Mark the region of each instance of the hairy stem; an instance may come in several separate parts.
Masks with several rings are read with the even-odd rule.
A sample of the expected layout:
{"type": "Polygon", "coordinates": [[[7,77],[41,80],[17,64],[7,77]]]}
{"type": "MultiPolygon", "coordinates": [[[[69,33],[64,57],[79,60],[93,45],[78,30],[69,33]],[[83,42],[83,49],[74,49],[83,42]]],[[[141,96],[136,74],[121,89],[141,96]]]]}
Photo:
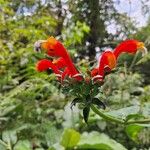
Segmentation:
{"type": "Polygon", "coordinates": [[[116,118],[109,115],[104,114],[103,112],[93,105],[91,105],[91,109],[98,115],[107,121],[116,123],[121,124],[127,125],[132,124],[137,124],[135,123],[139,124],[150,123],[150,119],[139,120],[135,120],[127,121],[127,122],[121,119],[116,118]]]}
{"type": "Polygon", "coordinates": [[[138,124],[150,123],[150,119],[145,119],[143,120],[134,120],[126,122],[126,124],[133,124],[138,123],[136,124],[140,123],[138,124]]]}
{"type": "Polygon", "coordinates": [[[120,124],[124,124],[124,121],[120,119],[115,118],[105,114],[94,106],[95,105],[91,105],[91,109],[98,115],[107,121],[118,123],[120,124]]]}

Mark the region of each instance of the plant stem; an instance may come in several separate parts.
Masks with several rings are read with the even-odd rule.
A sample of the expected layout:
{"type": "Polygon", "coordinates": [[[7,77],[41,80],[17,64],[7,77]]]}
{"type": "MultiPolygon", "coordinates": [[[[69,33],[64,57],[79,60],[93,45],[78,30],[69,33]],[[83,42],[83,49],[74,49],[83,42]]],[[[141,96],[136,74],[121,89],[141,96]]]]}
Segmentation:
{"type": "Polygon", "coordinates": [[[114,123],[124,124],[124,121],[120,119],[115,118],[105,114],[101,111],[97,109],[94,105],[91,105],[91,109],[98,115],[107,121],[116,122],[114,123]]]}
{"type": "Polygon", "coordinates": [[[135,55],[129,68],[129,71],[131,71],[138,57],[138,51],[135,55]]]}
{"type": "Polygon", "coordinates": [[[140,123],[138,124],[150,123],[150,119],[145,119],[143,120],[134,120],[126,122],[126,124],[131,124],[140,123]]]}
{"type": "Polygon", "coordinates": [[[150,123],[150,119],[139,120],[135,120],[127,121],[127,122],[121,119],[116,118],[109,115],[104,114],[102,111],[97,108],[92,104],[91,107],[92,110],[98,115],[107,121],[114,122],[120,124],[128,125],[130,124],[134,124],[138,123],[136,124],[140,123],[138,124],[150,123]]]}

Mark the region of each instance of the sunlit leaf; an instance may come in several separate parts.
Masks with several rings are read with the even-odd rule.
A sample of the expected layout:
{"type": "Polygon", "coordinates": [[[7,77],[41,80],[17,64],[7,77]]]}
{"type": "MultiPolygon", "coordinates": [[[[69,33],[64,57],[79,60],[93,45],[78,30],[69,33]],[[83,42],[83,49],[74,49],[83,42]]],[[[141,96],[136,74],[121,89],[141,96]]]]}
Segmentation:
{"type": "Polygon", "coordinates": [[[72,129],[66,129],[63,134],[61,141],[61,145],[62,145],[66,148],[74,148],[72,147],[76,146],[80,139],[80,133],[72,129]]]}
{"type": "Polygon", "coordinates": [[[21,140],[23,141],[18,141],[14,148],[14,150],[32,150],[32,148],[31,143],[27,140],[21,140]]]}
{"type": "Polygon", "coordinates": [[[139,136],[140,132],[145,128],[149,127],[150,129],[150,124],[134,124],[126,126],[126,129],[125,130],[128,136],[134,141],[138,143],[140,143],[139,136]]]}
{"type": "Polygon", "coordinates": [[[79,150],[82,149],[90,149],[105,150],[127,150],[124,146],[114,140],[109,138],[107,135],[98,133],[99,132],[92,132],[90,133],[84,133],[81,135],[81,139],[77,146],[77,147],[79,150]]]}
{"type": "Polygon", "coordinates": [[[9,131],[4,131],[2,134],[2,140],[7,143],[10,144],[14,145],[17,141],[17,136],[16,131],[7,130],[9,131]]]}

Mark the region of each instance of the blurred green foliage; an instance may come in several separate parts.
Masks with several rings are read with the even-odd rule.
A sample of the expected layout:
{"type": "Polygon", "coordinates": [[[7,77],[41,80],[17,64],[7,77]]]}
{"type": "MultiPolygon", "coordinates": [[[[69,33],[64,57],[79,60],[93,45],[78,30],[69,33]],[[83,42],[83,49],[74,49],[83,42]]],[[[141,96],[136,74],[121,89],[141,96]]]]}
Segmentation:
{"type": "MultiPolygon", "coordinates": [[[[92,3],[92,1],[65,1],[53,0],[49,1],[31,0],[24,1],[14,0],[0,0],[0,150],[50,150],[77,149],[122,150],[129,149],[140,150],[145,150],[150,148],[150,134],[149,124],[137,124],[125,126],[114,124],[107,122],[92,112],[91,111],[88,125],[84,123],[81,111],[76,107],[70,110],[70,102],[74,97],[62,94],[60,87],[56,81],[53,74],[49,75],[45,73],[37,73],[35,70],[35,63],[40,59],[47,57],[45,54],[36,54],[33,49],[34,42],[40,39],[45,39],[49,36],[53,35],[62,40],[69,50],[72,56],[77,53],[81,56],[82,60],[74,59],[82,66],[81,70],[85,71],[89,60],[85,60],[86,56],[93,55],[93,45],[102,47],[109,46],[115,47],[111,40],[114,39],[114,43],[118,43],[119,35],[117,37],[107,33],[105,21],[115,18],[122,28],[118,31],[127,36],[135,29],[129,18],[125,14],[121,15],[114,9],[112,1],[108,1],[104,4],[100,3],[97,8],[93,7],[94,3],[98,2],[97,0],[92,3]],[[95,13],[101,8],[101,13],[95,13]],[[124,20],[128,20],[125,27],[124,20]],[[91,47],[85,43],[91,43],[91,47]],[[129,32],[125,32],[128,28],[129,32]],[[94,21],[92,18],[96,18],[94,21]]],[[[132,120],[148,118],[150,114],[150,98],[149,71],[149,54],[137,63],[135,68],[128,69],[134,57],[124,56],[120,57],[119,65],[122,66],[118,72],[108,76],[102,90],[104,94],[99,94],[96,96],[106,102],[107,108],[105,113],[126,120],[132,120]],[[130,60],[128,65],[124,60],[130,60]]],[[[133,35],[133,37],[145,42],[147,48],[150,49],[149,38],[149,24],[133,35]]]]}

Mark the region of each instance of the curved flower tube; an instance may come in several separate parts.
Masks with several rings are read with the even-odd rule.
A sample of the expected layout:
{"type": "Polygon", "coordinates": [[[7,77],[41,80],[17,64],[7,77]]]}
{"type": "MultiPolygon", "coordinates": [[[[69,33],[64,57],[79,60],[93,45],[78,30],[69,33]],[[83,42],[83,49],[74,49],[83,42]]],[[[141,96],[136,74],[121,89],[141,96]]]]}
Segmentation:
{"type": "Polygon", "coordinates": [[[91,77],[93,77],[97,75],[98,75],[98,68],[93,68],[95,69],[92,69],[91,73],[91,77]]]}
{"type": "Polygon", "coordinates": [[[99,66],[99,68],[94,68],[91,72],[91,76],[92,76],[94,80],[103,80],[105,73],[105,72],[109,72],[110,71],[114,68],[116,67],[116,62],[118,58],[118,57],[121,53],[125,52],[129,53],[134,54],[138,51],[141,51],[143,55],[147,53],[147,49],[144,47],[144,43],[142,42],[140,42],[136,40],[127,40],[125,41],[124,41],[117,46],[113,52],[109,51],[105,51],[102,55],[100,59],[99,66]]]}
{"type": "Polygon", "coordinates": [[[52,69],[52,70],[58,78],[58,80],[61,80],[61,73],[58,69],[57,66],[54,65],[51,61],[46,59],[41,59],[43,60],[38,61],[36,65],[36,70],[40,72],[43,72],[49,70],[47,69],[52,69]]]}
{"type": "MultiPolygon", "coordinates": [[[[36,46],[35,50],[36,49],[43,48],[49,56],[61,57],[65,60],[67,68],[69,69],[71,76],[73,76],[77,74],[79,74],[78,70],[77,70],[72,61],[67,51],[63,45],[61,44],[63,43],[61,43],[53,37],[51,37],[46,40],[39,40],[39,43],[38,40],[35,44],[35,48],[36,46]]],[[[77,80],[82,80],[83,78],[79,76],[78,75],[77,80]]]]}
{"type": "Polygon", "coordinates": [[[143,42],[140,42],[136,40],[127,40],[122,42],[114,49],[114,51],[113,52],[116,58],[117,59],[120,54],[124,52],[131,53],[131,54],[135,54],[138,50],[142,52],[142,54],[146,54],[147,53],[147,49],[145,47],[143,42]]]}
{"type": "Polygon", "coordinates": [[[57,66],[58,70],[59,69],[63,68],[67,66],[65,61],[64,58],[60,57],[61,58],[55,59],[53,60],[52,63],[57,66]]]}
{"type": "MultiPolygon", "coordinates": [[[[70,71],[67,66],[65,61],[64,58],[61,57],[55,60],[53,60],[53,64],[57,66],[58,69],[63,69],[61,68],[65,69],[62,71],[61,78],[62,78],[61,81],[62,79],[62,83],[66,76],[67,76],[71,77],[71,75],[70,71]]],[[[72,78],[76,78],[76,75],[78,77],[79,74],[77,74],[73,76],[72,77],[72,78]]]]}
{"type": "Polygon", "coordinates": [[[102,80],[103,80],[106,72],[110,72],[112,69],[116,67],[116,58],[113,53],[114,52],[108,51],[104,51],[106,52],[103,52],[100,58],[99,65],[99,67],[98,68],[94,68],[91,72],[91,76],[93,77],[93,81],[102,80]]]}
{"type": "Polygon", "coordinates": [[[65,77],[70,75],[69,69],[66,67],[63,72],[62,75],[62,82],[65,78],[65,77]]]}
{"type": "MultiPolygon", "coordinates": [[[[43,72],[49,70],[47,69],[52,69],[52,71],[57,75],[55,76],[59,77],[59,81],[61,77],[61,82],[63,82],[63,80],[64,80],[66,76],[71,76],[69,69],[67,68],[65,62],[63,58],[59,58],[55,60],[54,59],[52,63],[50,60],[44,59],[41,60],[37,62],[36,66],[36,70],[40,72],[43,72]],[[62,71],[58,70],[61,69],[63,69],[61,68],[66,68],[62,71]]],[[[77,78],[75,77],[73,76],[73,78],[77,78]]]]}
{"type": "Polygon", "coordinates": [[[63,80],[64,80],[66,76],[70,76],[70,72],[66,65],[66,63],[64,59],[65,58],[60,57],[60,58],[53,60],[53,62],[52,63],[57,66],[58,69],[63,69],[61,68],[65,69],[62,71],[61,78],[61,82],[63,82],[63,80]]]}
{"type": "Polygon", "coordinates": [[[47,69],[52,69],[55,74],[60,74],[60,72],[57,67],[57,66],[54,65],[51,61],[46,59],[41,59],[43,60],[38,61],[36,65],[36,70],[40,72],[43,72],[49,70],[47,69]]]}
{"type": "Polygon", "coordinates": [[[98,71],[99,75],[104,76],[104,71],[106,67],[107,69],[107,67],[111,69],[111,70],[116,67],[116,59],[113,52],[111,51],[105,51],[102,55],[100,59],[99,66],[99,73],[98,71]]]}

